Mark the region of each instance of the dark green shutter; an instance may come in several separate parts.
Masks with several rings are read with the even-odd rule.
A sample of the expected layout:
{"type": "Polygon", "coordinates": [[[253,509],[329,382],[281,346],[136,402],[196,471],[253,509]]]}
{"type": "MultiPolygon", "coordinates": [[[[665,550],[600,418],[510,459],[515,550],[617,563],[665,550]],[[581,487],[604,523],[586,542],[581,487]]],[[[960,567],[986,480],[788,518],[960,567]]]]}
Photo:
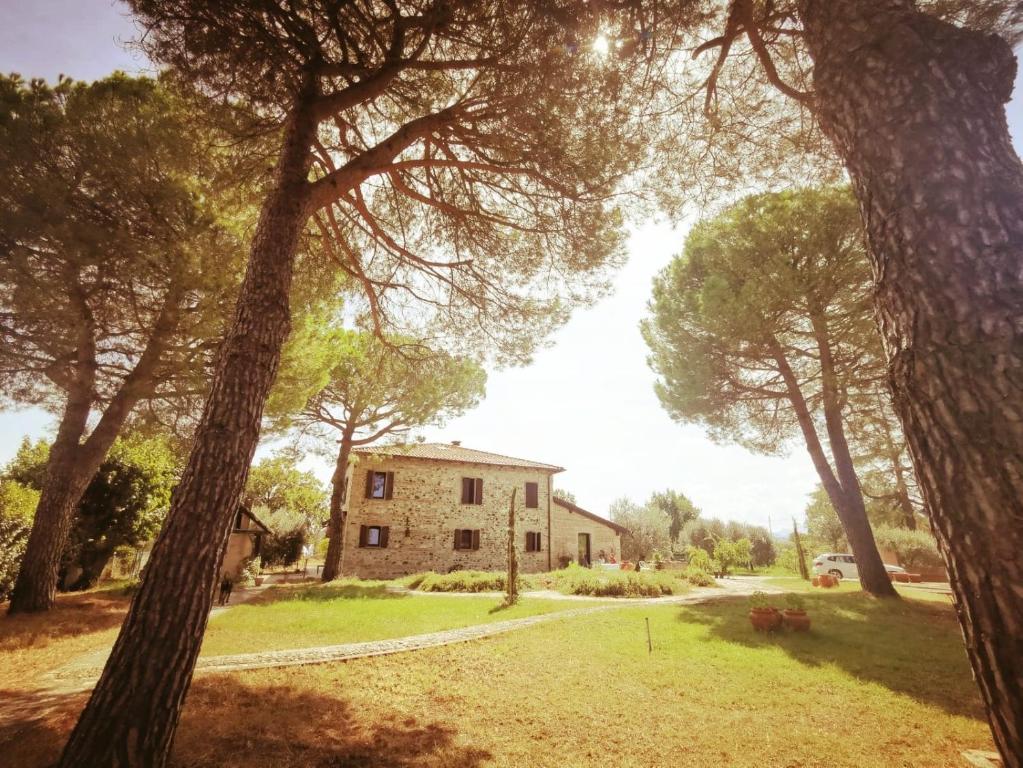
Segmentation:
{"type": "Polygon", "coordinates": [[[472,532],[472,550],[478,550],[480,545],[480,530],[475,528],[472,532]]]}

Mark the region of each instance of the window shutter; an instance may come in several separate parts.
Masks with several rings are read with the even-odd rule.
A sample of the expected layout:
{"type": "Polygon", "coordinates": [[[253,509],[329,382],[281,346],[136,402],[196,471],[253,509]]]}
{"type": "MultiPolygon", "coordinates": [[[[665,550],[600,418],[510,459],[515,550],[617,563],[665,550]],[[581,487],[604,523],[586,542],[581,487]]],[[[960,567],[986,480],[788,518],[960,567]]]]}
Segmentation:
{"type": "Polygon", "coordinates": [[[380,528],[379,546],[382,548],[386,548],[388,545],[389,530],[389,526],[384,526],[380,528]]]}
{"type": "Polygon", "coordinates": [[[365,498],[372,498],[373,477],[374,473],[371,469],[366,474],[365,498]]]}
{"type": "Polygon", "coordinates": [[[461,502],[464,504],[472,503],[474,494],[474,483],[472,478],[462,478],[462,493],[461,502]]]}
{"type": "Polygon", "coordinates": [[[385,499],[391,499],[393,494],[394,476],[394,472],[387,472],[385,479],[385,499]]]}
{"type": "Polygon", "coordinates": [[[474,529],[472,533],[472,550],[479,550],[480,540],[480,529],[474,529]]]}
{"type": "Polygon", "coordinates": [[[538,508],[538,483],[527,482],[525,488],[525,506],[528,508],[538,508]]]}
{"type": "Polygon", "coordinates": [[[456,529],[454,533],[454,549],[456,550],[460,549],[460,541],[461,529],[456,529]]]}
{"type": "Polygon", "coordinates": [[[526,552],[533,552],[534,534],[531,532],[526,532],[526,552]]]}
{"type": "Polygon", "coordinates": [[[542,551],[542,547],[541,540],[542,536],[541,532],[537,532],[533,535],[535,535],[535,551],[539,552],[542,551]]]}
{"type": "Polygon", "coordinates": [[[360,526],[359,539],[359,547],[363,547],[367,546],[368,534],[368,527],[364,525],[360,526]]]}
{"type": "Polygon", "coordinates": [[[475,478],[475,487],[474,504],[483,504],[483,478],[475,478]]]}

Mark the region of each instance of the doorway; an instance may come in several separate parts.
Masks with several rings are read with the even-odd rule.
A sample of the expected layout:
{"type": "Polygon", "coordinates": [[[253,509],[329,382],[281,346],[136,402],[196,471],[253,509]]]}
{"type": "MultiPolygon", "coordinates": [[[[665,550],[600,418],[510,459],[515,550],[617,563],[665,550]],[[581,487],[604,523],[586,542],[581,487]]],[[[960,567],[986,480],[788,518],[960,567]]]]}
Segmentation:
{"type": "Polygon", "coordinates": [[[591,546],[589,533],[578,533],[578,560],[579,564],[586,567],[590,567],[591,563],[591,546]]]}

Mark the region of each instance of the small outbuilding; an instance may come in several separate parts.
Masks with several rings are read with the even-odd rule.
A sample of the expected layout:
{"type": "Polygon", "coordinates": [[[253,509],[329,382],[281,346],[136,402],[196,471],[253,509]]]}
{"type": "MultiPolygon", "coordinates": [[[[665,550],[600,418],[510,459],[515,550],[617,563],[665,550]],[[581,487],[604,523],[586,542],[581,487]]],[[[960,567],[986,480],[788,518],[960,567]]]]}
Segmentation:
{"type": "Polygon", "coordinates": [[[269,533],[269,529],[255,517],[251,510],[245,505],[239,505],[228,541],[222,565],[222,572],[231,576],[238,576],[246,560],[260,555],[262,550],[262,539],[264,535],[269,533]]]}

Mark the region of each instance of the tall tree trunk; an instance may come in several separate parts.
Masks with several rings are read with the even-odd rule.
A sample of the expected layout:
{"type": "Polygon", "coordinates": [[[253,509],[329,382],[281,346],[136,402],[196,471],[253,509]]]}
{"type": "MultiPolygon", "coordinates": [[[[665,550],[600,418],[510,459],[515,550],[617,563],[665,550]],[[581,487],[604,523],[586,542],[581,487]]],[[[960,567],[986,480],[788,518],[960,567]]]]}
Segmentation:
{"type": "Polygon", "coordinates": [[[872,569],[860,570],[859,563],[881,562],[865,510],[858,482],[847,490],[829,463],[807,403],[801,392],[798,379],[788,363],[780,345],[775,339],[771,341],[778,370],[783,379],[801,431],[803,435],[806,448],[823,486],[838,516],[857,562],[861,585],[864,590],[879,597],[898,596],[886,574],[883,583],[876,578],[872,569]]]}
{"type": "Polygon", "coordinates": [[[845,433],[843,414],[843,398],[838,381],[827,318],[823,314],[811,313],[811,323],[818,348],[821,369],[823,409],[828,440],[837,476],[844,498],[844,505],[836,508],[855,558],[860,583],[864,590],[876,596],[896,597],[897,594],[878,551],[866,511],[862,490],[845,433]]]}
{"type": "Polygon", "coordinates": [[[330,502],[330,536],[322,576],[323,582],[328,582],[340,577],[343,553],[346,516],[344,510],[346,491],[347,468],[352,447],[352,431],[346,428],[342,436],[334,473],[332,477],[332,490],[330,502]]]}
{"type": "Polygon", "coordinates": [[[281,349],[290,327],[289,294],[298,239],[307,215],[309,152],[318,125],[308,106],[312,93],[298,101],[289,118],[273,184],[262,208],[232,326],[226,336],[191,454],[139,587],[102,675],[65,748],[59,765],[66,767],[134,766],[160,768],[167,760],[204,633],[228,537],[258,439],[263,406],[277,370],[281,349]]]}
{"type": "Polygon", "coordinates": [[[114,554],[114,548],[110,546],[104,546],[98,547],[92,547],[84,548],[78,562],[82,570],[75,582],[67,587],[68,591],[79,591],[89,589],[96,585],[114,554]]]}
{"type": "Polygon", "coordinates": [[[45,611],[52,606],[57,588],[61,556],[67,542],[77,505],[98,465],[89,474],[81,464],[81,440],[84,433],[91,405],[91,387],[82,387],[82,391],[70,395],[56,437],[50,449],[43,486],[26,548],[11,597],[9,614],[45,611]]]}
{"type": "Polygon", "coordinates": [[[1013,86],[1016,65],[1009,45],[994,35],[960,29],[916,11],[911,0],[799,0],[806,42],[814,62],[814,83],[821,124],[847,165],[862,209],[874,259],[877,310],[888,357],[895,406],[905,432],[924,499],[951,578],[968,654],[985,703],[994,738],[1007,767],[1023,765],[1023,501],[1023,168],[1011,145],[1004,110],[1013,86]]]}
{"type": "Polygon", "coordinates": [[[180,303],[184,293],[182,281],[175,281],[168,289],[142,355],[109,402],[92,433],[82,442],[88,418],[95,400],[95,348],[91,313],[83,298],[76,297],[83,325],[80,330],[76,379],[69,388],[68,399],[55,442],[51,447],[44,484],[37,507],[29,540],[9,608],[10,613],[48,610],[52,607],[58,583],[58,574],[62,553],[67,543],[77,505],[117,438],[128,416],[139,400],[151,390],[158,364],[180,321],[180,303]]]}

